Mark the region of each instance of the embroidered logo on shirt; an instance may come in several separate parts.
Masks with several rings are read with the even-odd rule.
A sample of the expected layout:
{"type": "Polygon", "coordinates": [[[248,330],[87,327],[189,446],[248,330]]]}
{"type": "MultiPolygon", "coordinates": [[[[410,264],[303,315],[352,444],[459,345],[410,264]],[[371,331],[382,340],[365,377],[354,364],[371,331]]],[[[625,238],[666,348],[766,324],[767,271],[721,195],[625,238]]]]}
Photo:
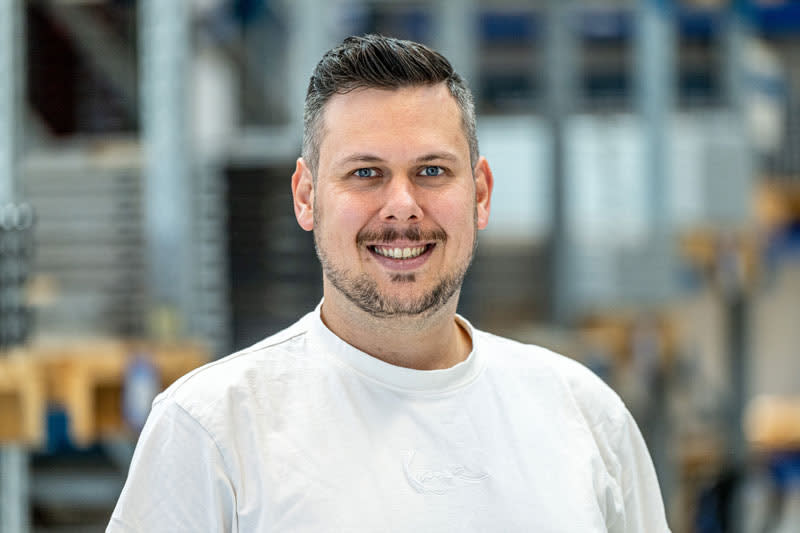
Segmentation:
{"type": "Polygon", "coordinates": [[[454,449],[447,454],[437,453],[423,454],[413,450],[406,451],[404,455],[404,472],[410,485],[419,493],[445,494],[460,486],[482,482],[489,477],[489,473],[483,465],[486,461],[484,455],[480,450],[454,449]]]}

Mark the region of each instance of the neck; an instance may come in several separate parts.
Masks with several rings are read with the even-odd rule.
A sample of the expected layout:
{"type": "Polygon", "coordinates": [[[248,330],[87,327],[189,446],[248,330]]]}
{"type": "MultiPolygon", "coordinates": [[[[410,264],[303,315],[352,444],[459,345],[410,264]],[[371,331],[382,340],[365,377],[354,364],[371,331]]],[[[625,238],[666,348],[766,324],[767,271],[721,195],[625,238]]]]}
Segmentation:
{"type": "Polygon", "coordinates": [[[472,349],[472,343],[468,333],[456,322],[455,315],[458,298],[458,292],[440,309],[424,316],[376,317],[354,305],[334,289],[326,290],[321,314],[323,322],[333,333],[352,346],[389,364],[420,370],[429,370],[449,368],[465,360],[472,349]]]}

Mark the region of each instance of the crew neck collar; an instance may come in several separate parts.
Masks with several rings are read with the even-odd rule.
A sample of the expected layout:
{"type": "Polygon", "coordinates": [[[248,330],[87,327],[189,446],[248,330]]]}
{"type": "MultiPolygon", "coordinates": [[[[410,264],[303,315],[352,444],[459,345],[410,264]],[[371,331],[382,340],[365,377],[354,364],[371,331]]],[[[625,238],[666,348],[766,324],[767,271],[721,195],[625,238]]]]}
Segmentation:
{"type": "Polygon", "coordinates": [[[465,360],[449,368],[433,370],[420,370],[402,367],[385,362],[358,349],[347,343],[330,330],[321,319],[321,302],[312,314],[309,330],[313,340],[325,351],[358,373],[385,386],[410,392],[423,393],[444,393],[465,386],[478,377],[482,368],[482,361],[479,355],[478,343],[473,326],[465,319],[459,315],[455,315],[455,319],[465,330],[471,338],[472,350],[465,360]]]}

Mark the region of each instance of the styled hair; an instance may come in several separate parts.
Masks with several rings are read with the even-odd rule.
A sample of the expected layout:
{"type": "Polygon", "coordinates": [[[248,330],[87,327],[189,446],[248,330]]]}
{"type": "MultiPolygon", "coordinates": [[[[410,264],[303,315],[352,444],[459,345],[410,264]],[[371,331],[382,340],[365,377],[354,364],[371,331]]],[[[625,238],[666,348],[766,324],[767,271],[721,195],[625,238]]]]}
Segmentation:
{"type": "Polygon", "coordinates": [[[373,34],[348,37],[338,46],[326,52],[315,68],[310,79],[304,107],[304,128],[302,154],[316,180],[323,129],[323,119],[325,104],[334,94],[344,94],[360,88],[385,89],[396,89],[445,83],[461,112],[462,124],[469,147],[471,167],[475,167],[479,154],[475,120],[473,96],[465,82],[444,56],[422,44],[373,34]]]}

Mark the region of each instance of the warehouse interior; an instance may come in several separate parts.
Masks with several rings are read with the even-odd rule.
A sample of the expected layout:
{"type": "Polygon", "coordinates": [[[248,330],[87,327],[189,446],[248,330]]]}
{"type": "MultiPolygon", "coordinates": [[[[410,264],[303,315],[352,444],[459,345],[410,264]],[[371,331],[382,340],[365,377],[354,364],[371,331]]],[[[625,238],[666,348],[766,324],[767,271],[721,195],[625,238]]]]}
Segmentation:
{"type": "Polygon", "coordinates": [[[492,215],[463,288],[458,311],[481,329],[554,349],[587,365],[621,395],[642,429],[657,470],[671,529],[677,533],[800,531],[800,17],[800,2],[792,0],[173,0],[1,0],[0,10],[0,533],[103,531],[121,489],[138,435],[154,395],[189,370],[259,341],[315,307],[322,295],[321,272],[311,236],[294,221],[289,180],[300,151],[304,95],[311,70],[323,52],[351,34],[378,33],[427,43],[447,55],[475,92],[480,144],[496,176],[492,215]]]}

